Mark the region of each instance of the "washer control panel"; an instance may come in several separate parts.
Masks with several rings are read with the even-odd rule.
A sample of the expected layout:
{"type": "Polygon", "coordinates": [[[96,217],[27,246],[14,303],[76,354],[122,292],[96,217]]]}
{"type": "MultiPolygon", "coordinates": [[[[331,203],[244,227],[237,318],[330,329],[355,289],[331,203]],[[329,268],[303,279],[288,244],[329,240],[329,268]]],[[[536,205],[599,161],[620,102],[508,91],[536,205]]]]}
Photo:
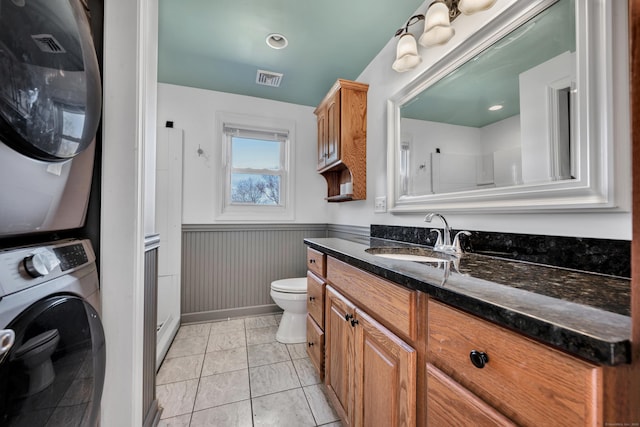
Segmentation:
{"type": "Polygon", "coordinates": [[[83,265],[88,262],[88,257],[83,245],[80,243],[54,248],[53,251],[60,261],[60,266],[62,271],[66,271],[83,265]]]}
{"type": "Polygon", "coordinates": [[[66,274],[69,274],[95,261],[95,255],[88,240],[77,240],[73,239],[42,245],[0,250],[0,297],[14,293],[32,286],[40,284],[66,274]]]}

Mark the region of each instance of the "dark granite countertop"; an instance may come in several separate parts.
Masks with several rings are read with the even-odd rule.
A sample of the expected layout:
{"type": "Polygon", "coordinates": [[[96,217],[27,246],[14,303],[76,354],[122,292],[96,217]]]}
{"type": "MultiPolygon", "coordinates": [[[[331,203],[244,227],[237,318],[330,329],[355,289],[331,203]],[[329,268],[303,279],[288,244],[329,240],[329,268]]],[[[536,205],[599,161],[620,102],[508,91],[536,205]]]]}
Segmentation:
{"type": "Polygon", "coordinates": [[[583,272],[474,254],[465,254],[458,260],[450,260],[437,263],[423,263],[390,259],[370,254],[365,251],[371,247],[391,246],[401,248],[406,252],[429,252],[429,248],[381,239],[374,239],[367,245],[336,238],[309,238],[304,240],[308,246],[349,264],[409,288],[427,293],[434,298],[582,358],[599,364],[614,365],[629,363],[630,356],[631,319],[629,315],[630,305],[630,279],[583,272]]]}

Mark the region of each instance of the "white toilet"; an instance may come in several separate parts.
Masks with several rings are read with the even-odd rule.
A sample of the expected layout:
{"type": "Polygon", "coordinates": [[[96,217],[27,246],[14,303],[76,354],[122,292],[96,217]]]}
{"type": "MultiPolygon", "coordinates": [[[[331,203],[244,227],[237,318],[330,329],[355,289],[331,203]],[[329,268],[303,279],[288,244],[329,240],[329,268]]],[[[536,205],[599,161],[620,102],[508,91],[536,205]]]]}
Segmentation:
{"type": "Polygon", "coordinates": [[[306,277],[298,278],[283,279],[272,282],[270,294],[273,300],[278,306],[284,310],[276,336],[278,342],[289,344],[306,342],[307,288],[307,281],[306,277]]]}

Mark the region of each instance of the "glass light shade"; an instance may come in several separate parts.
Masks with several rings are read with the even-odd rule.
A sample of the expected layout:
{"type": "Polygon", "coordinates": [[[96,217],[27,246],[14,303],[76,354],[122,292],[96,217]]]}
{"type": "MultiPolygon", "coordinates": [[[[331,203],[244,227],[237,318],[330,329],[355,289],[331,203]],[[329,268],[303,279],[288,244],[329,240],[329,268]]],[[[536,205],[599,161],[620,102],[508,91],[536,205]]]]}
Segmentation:
{"type": "Polygon", "coordinates": [[[391,68],[397,72],[404,72],[416,67],[417,65],[421,63],[422,59],[418,54],[416,41],[413,35],[409,33],[404,33],[398,42],[396,59],[391,68]]]}
{"type": "Polygon", "coordinates": [[[445,3],[439,2],[433,2],[429,7],[426,13],[425,18],[425,23],[424,30],[427,31],[434,27],[439,26],[450,26],[449,10],[445,3]]]}
{"type": "Polygon", "coordinates": [[[486,10],[490,8],[495,4],[496,0],[460,0],[458,4],[458,10],[462,13],[466,15],[470,15],[474,13],[486,10]]]}
{"type": "Polygon", "coordinates": [[[419,40],[419,42],[422,46],[426,47],[444,44],[448,42],[455,34],[455,30],[449,26],[437,26],[423,33],[419,40]]]}
{"type": "Polygon", "coordinates": [[[424,32],[419,40],[420,45],[427,47],[446,43],[452,38],[456,31],[450,26],[449,10],[445,3],[437,2],[431,4],[426,13],[425,20],[424,32]]]}

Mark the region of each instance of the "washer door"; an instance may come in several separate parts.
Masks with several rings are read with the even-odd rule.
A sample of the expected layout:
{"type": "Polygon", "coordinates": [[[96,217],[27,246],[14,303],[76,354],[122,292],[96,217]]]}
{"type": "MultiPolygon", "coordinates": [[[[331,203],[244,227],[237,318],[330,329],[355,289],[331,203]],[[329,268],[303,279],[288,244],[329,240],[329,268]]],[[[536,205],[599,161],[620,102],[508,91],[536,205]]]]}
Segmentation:
{"type": "Polygon", "coordinates": [[[36,159],[50,161],[60,161],[69,159],[85,150],[95,137],[101,115],[101,85],[98,64],[86,11],[80,0],[12,0],[0,2],[0,119],[0,140],[18,152],[36,159]]]}
{"type": "Polygon", "coordinates": [[[105,344],[104,333],[98,314],[87,302],[75,296],[50,296],[35,303],[17,317],[6,329],[15,331],[15,341],[9,350],[0,357],[0,426],[96,426],[105,373],[105,344]]]}

